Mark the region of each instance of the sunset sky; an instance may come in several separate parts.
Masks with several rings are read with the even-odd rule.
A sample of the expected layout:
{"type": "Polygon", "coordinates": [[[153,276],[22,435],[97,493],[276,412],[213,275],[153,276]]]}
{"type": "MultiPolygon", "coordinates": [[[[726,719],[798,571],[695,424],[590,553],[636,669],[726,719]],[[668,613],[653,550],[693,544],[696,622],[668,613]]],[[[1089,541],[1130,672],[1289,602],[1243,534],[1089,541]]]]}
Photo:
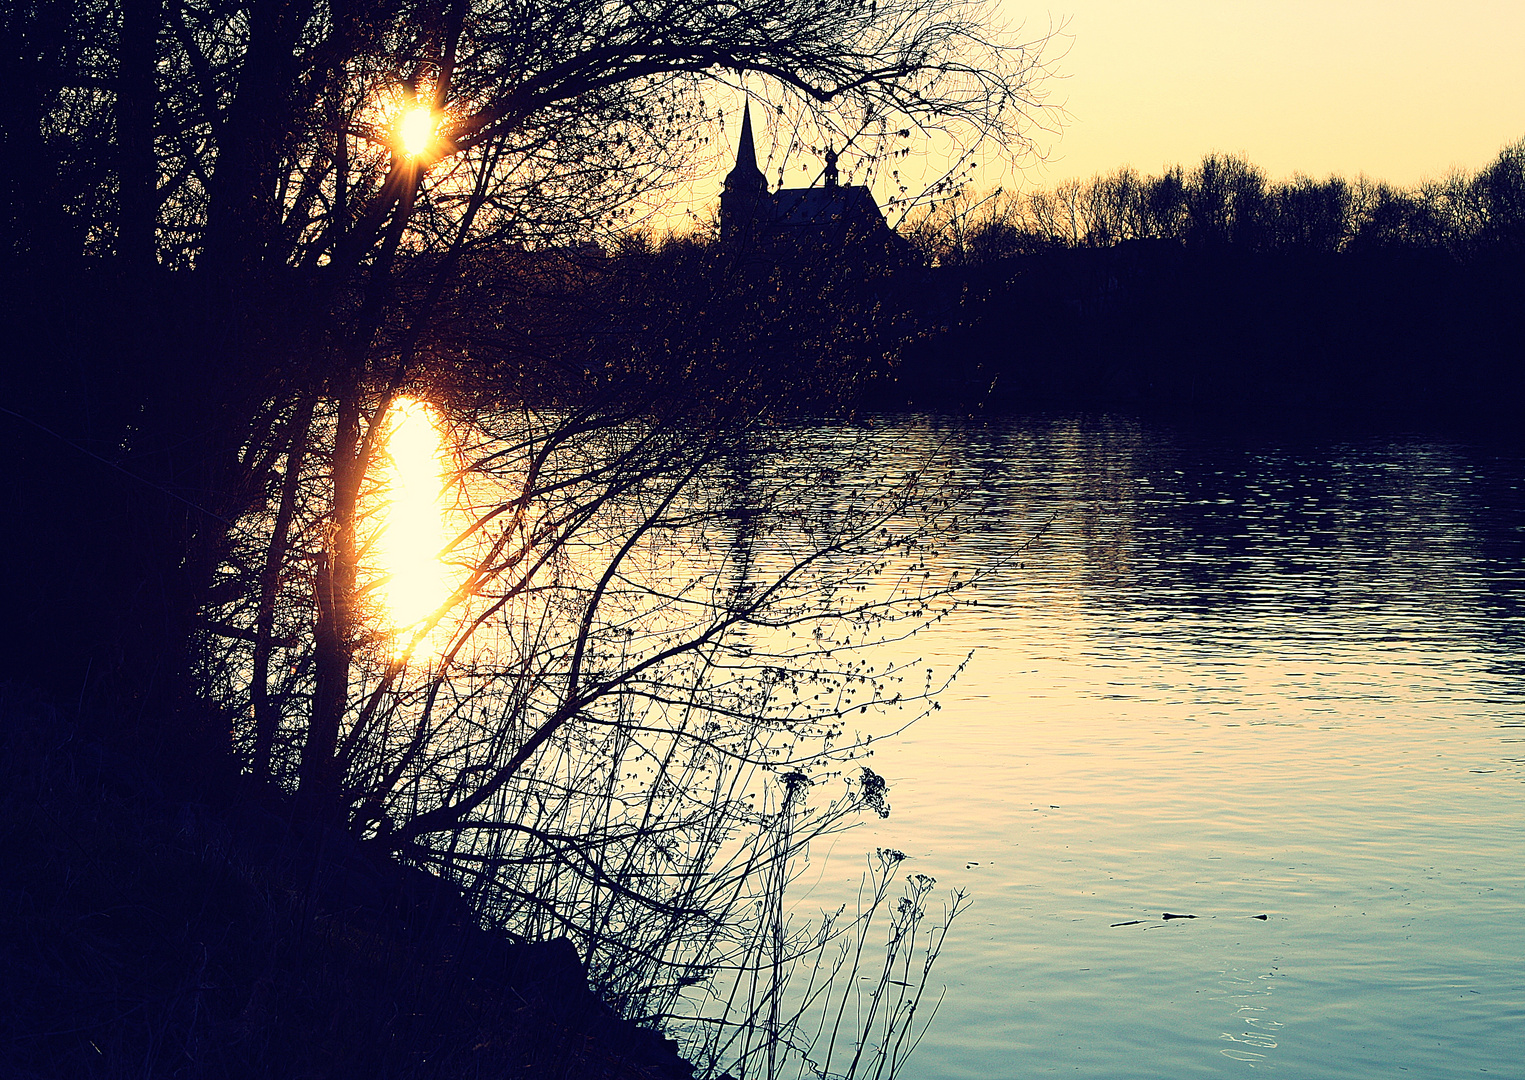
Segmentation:
{"type": "MultiPolygon", "coordinates": [[[[1243,155],[1277,180],[1299,172],[1316,178],[1361,174],[1407,187],[1458,169],[1475,172],[1525,132],[1525,0],[1457,0],[1448,4],[1410,0],[1172,0],[1148,5],[1131,0],[1078,0],[1048,9],[1025,0],[998,0],[1006,23],[1026,40],[1058,30],[1049,50],[1055,76],[1047,81],[1048,101],[1066,112],[1061,133],[1034,132],[1041,159],[1003,172],[986,167],[975,187],[1041,188],[1130,166],[1147,175],[1174,164],[1191,166],[1212,150],[1243,155]]],[[[738,125],[728,111],[724,144],[713,169],[675,190],[657,220],[677,211],[713,212],[721,180],[733,160],[738,125]]],[[[785,184],[806,185],[818,175],[819,162],[791,159],[785,184]]],[[[769,132],[759,127],[759,153],[769,159],[769,132]]],[[[873,185],[882,202],[892,193],[888,181],[873,185]]],[[[776,158],[764,167],[776,184],[776,158]]]]}
{"type": "Polygon", "coordinates": [[[1300,172],[1315,176],[1365,174],[1404,186],[1460,168],[1479,169],[1507,143],[1525,137],[1525,4],[1518,0],[1425,0],[1168,0],[1148,5],[1130,0],[1080,0],[1044,11],[1023,0],[1001,0],[1008,17],[1034,32],[1063,19],[1068,48],[1050,95],[1072,115],[1061,139],[1050,141],[1048,165],[1029,171],[1028,181],[1039,186],[1130,165],[1147,174],[1173,163],[1190,164],[1213,150],[1242,154],[1277,178],[1300,172]]]}

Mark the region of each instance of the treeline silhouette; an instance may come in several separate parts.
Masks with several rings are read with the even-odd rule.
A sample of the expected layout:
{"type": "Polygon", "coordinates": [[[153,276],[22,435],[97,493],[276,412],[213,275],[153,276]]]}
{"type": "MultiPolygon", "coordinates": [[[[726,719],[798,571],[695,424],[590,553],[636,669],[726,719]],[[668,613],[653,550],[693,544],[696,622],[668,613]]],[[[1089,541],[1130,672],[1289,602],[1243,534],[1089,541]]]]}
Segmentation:
{"type": "Polygon", "coordinates": [[[1197,249],[1230,247],[1263,253],[1288,252],[1344,253],[1393,249],[1440,249],[1461,260],[1502,247],[1518,251],[1525,243],[1525,141],[1506,146],[1492,163],[1476,173],[1457,172],[1408,190],[1360,175],[1353,182],[1334,175],[1321,181],[1302,175],[1274,182],[1256,165],[1235,155],[1210,154],[1189,171],[1179,165],[1152,177],[1130,169],[1029,192],[996,192],[979,199],[967,195],[945,203],[918,219],[909,231],[942,266],[983,265],[1011,257],[1067,250],[1108,248],[1127,241],[1168,240],[1197,249]]]}
{"type": "Polygon", "coordinates": [[[959,401],[1028,406],[1059,402],[1177,409],[1376,410],[1462,417],[1499,414],[1518,400],[1525,213],[1524,139],[1507,147],[1486,168],[1405,189],[1365,178],[1273,181],[1243,158],[1212,154],[1191,170],[1176,167],[1153,177],[1126,170],[1046,190],[953,200],[914,222],[909,232],[934,268],[924,316],[941,330],[903,368],[895,402],[959,401]]]}

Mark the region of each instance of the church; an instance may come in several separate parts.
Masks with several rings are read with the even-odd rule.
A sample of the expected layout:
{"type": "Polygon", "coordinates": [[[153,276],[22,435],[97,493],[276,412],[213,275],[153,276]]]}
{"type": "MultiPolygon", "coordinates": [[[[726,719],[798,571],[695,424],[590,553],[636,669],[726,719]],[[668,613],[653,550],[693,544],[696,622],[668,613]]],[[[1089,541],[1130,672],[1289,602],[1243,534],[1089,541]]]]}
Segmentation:
{"type": "Polygon", "coordinates": [[[854,249],[894,247],[900,239],[889,227],[868,186],[839,184],[836,153],[827,149],[821,187],[768,189],[766,177],[758,166],[748,105],[745,109],[735,165],[725,179],[720,201],[721,240],[729,246],[757,251],[842,254],[854,249]]]}

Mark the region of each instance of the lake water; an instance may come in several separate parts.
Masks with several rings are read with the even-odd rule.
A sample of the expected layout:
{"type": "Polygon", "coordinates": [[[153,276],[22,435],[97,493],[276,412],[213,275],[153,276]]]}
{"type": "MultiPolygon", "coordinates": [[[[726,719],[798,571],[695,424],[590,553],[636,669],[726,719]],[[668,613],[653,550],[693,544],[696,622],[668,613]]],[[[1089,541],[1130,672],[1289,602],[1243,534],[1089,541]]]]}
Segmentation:
{"type": "Polygon", "coordinates": [[[975,657],[935,714],[877,752],[872,765],[891,782],[892,817],[837,838],[799,884],[800,911],[834,903],[876,845],[911,855],[903,869],[970,892],[974,905],[956,921],[932,980],[948,988],[937,1019],[903,1075],[912,1080],[1059,1075],[1087,1078],[1525,1076],[1525,463],[1520,453],[1416,435],[1336,439],[1209,435],[1102,418],[1051,417],[980,422],[891,419],[882,468],[945,439],[979,484],[967,504],[972,525],[943,557],[972,571],[1001,561],[1042,531],[1018,562],[978,584],[972,604],[916,641],[920,654],[949,666],[974,647],[975,657]]]}

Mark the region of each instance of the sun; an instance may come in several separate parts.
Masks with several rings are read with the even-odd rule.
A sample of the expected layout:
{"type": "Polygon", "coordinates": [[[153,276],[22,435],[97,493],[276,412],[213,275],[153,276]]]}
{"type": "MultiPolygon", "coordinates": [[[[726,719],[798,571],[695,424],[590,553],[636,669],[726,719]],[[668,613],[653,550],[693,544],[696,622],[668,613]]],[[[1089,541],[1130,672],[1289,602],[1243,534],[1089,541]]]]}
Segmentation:
{"type": "Polygon", "coordinates": [[[416,157],[425,154],[433,145],[436,138],[438,121],[436,113],[426,105],[419,105],[404,109],[397,123],[397,136],[404,150],[408,155],[416,157]]]}

